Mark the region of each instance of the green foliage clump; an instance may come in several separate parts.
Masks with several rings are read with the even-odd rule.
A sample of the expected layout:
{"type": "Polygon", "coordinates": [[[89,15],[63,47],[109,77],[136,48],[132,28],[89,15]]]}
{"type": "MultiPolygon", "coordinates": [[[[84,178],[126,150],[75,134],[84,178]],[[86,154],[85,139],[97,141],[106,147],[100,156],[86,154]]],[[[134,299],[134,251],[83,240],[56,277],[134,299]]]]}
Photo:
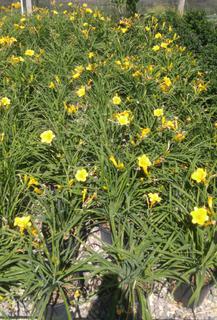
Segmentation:
{"type": "Polygon", "coordinates": [[[207,73],[207,78],[210,82],[209,91],[212,94],[217,94],[217,74],[216,76],[217,61],[216,57],[217,51],[217,28],[216,24],[208,20],[206,13],[203,11],[187,11],[183,17],[181,17],[174,12],[166,12],[166,20],[173,26],[176,31],[180,36],[180,43],[185,46],[195,54],[204,71],[207,73]]]}
{"type": "Polygon", "coordinates": [[[126,9],[128,15],[134,15],[137,11],[137,3],[140,1],[138,0],[113,0],[111,1],[117,5],[117,6],[121,6],[125,5],[126,9]]]}

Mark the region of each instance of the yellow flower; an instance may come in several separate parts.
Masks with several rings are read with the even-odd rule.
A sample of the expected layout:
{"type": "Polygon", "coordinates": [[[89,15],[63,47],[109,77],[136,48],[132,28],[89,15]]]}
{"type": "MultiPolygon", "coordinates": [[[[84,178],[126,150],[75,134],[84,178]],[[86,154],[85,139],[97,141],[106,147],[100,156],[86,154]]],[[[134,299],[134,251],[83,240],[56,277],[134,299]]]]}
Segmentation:
{"type": "Polygon", "coordinates": [[[122,101],[120,97],[116,94],[112,99],[113,104],[116,105],[120,105],[122,101]]]}
{"type": "Polygon", "coordinates": [[[167,42],[162,42],[160,46],[162,46],[160,47],[166,49],[168,47],[169,43],[167,42]]]}
{"type": "Polygon", "coordinates": [[[72,187],[73,183],[74,185],[74,179],[69,179],[68,183],[67,184],[67,185],[69,188],[72,187]]]}
{"type": "Polygon", "coordinates": [[[23,234],[24,230],[26,230],[30,227],[31,227],[32,224],[30,220],[31,220],[31,216],[29,214],[28,216],[18,217],[15,218],[14,222],[14,226],[16,226],[20,229],[20,233],[23,234]]]}
{"type": "Polygon", "coordinates": [[[144,154],[142,155],[137,158],[138,162],[138,166],[142,168],[145,174],[149,173],[148,172],[148,166],[149,168],[152,164],[149,158],[144,154]]]}
{"type": "Polygon", "coordinates": [[[30,231],[31,231],[31,235],[34,237],[37,237],[38,235],[38,230],[34,227],[32,227],[30,231]]]}
{"type": "Polygon", "coordinates": [[[155,204],[160,202],[162,199],[159,195],[158,193],[149,193],[148,195],[150,203],[150,205],[151,207],[155,205],[155,204]]]}
{"type": "Polygon", "coordinates": [[[198,84],[198,91],[200,92],[207,91],[207,84],[201,82],[201,83],[198,84]]]}
{"type": "Polygon", "coordinates": [[[81,86],[76,92],[76,93],[78,97],[82,97],[85,96],[86,92],[85,86],[81,86]]]}
{"type": "Polygon", "coordinates": [[[74,293],[74,298],[77,299],[80,297],[80,291],[78,290],[77,289],[74,293]]]}
{"type": "Polygon", "coordinates": [[[51,89],[55,89],[55,85],[53,81],[50,82],[48,87],[51,89]]]}
{"type": "Polygon", "coordinates": [[[203,168],[199,168],[191,174],[191,179],[196,181],[197,183],[201,183],[201,182],[205,183],[207,174],[206,170],[203,169],[203,168]]]}
{"type": "Polygon", "coordinates": [[[167,92],[170,88],[172,85],[172,83],[169,77],[165,76],[163,79],[162,84],[161,82],[160,87],[163,92],[167,92]]]}
{"type": "Polygon", "coordinates": [[[81,169],[77,170],[77,171],[75,175],[76,180],[80,182],[85,182],[88,176],[88,171],[87,173],[86,169],[81,169]]]}
{"type": "Polygon", "coordinates": [[[72,73],[72,78],[74,79],[78,79],[80,77],[84,70],[84,67],[82,65],[78,65],[80,66],[75,67],[74,71],[72,73]]]}
{"type": "Polygon", "coordinates": [[[154,112],[154,116],[157,117],[162,117],[164,113],[164,112],[163,108],[157,108],[159,109],[155,109],[154,112]]]}
{"type": "Polygon", "coordinates": [[[93,13],[92,9],[88,8],[87,9],[86,7],[85,12],[89,14],[93,13]]]}
{"type": "Polygon", "coordinates": [[[213,197],[212,196],[208,196],[208,206],[212,213],[213,207],[213,197]]]}
{"type": "Polygon", "coordinates": [[[154,45],[156,46],[153,46],[152,50],[155,51],[155,52],[160,50],[160,46],[158,45],[154,45]]]}
{"type": "Polygon", "coordinates": [[[87,71],[93,71],[94,69],[94,64],[89,63],[86,68],[87,71]]]}
{"type": "Polygon", "coordinates": [[[150,128],[143,128],[142,130],[141,128],[141,132],[140,136],[142,139],[146,137],[150,132],[151,131],[150,128]]]}
{"type": "Polygon", "coordinates": [[[93,194],[86,198],[84,204],[83,202],[83,207],[84,207],[91,204],[93,200],[97,199],[97,192],[94,192],[93,194]]]}
{"type": "Polygon", "coordinates": [[[26,50],[24,54],[27,56],[31,56],[30,57],[34,56],[35,53],[34,50],[29,49],[27,50],[26,50]]]}
{"type": "Polygon", "coordinates": [[[125,111],[118,113],[117,112],[114,116],[118,123],[118,124],[123,125],[129,125],[131,122],[133,118],[133,116],[131,112],[132,111],[125,110],[125,111]]]}
{"type": "Polygon", "coordinates": [[[159,39],[162,38],[162,34],[158,32],[155,36],[155,39],[159,39]]]}
{"type": "Polygon", "coordinates": [[[86,198],[87,192],[87,188],[84,188],[82,191],[82,202],[84,203],[86,198]]]}
{"type": "Polygon", "coordinates": [[[0,37],[0,45],[7,45],[9,46],[18,41],[17,40],[17,39],[13,37],[5,36],[6,37],[2,36],[4,37],[0,37]]]}
{"type": "Polygon", "coordinates": [[[138,70],[136,71],[131,75],[134,77],[141,77],[142,76],[142,72],[138,70]]]}
{"type": "Polygon", "coordinates": [[[95,56],[94,52],[89,52],[88,55],[89,60],[90,59],[94,57],[95,56]]]}
{"type": "Polygon", "coordinates": [[[64,103],[64,107],[66,111],[70,114],[76,113],[78,111],[78,107],[75,105],[71,104],[67,105],[65,101],[64,103]]]}
{"type": "Polygon", "coordinates": [[[27,177],[28,181],[28,184],[27,185],[29,189],[31,186],[37,186],[40,184],[38,182],[34,177],[30,176],[29,179],[27,177]]]}
{"type": "Polygon", "coordinates": [[[21,30],[25,29],[25,26],[21,24],[14,24],[14,27],[17,29],[21,29],[21,30]]]}
{"type": "Polygon", "coordinates": [[[200,92],[207,91],[207,84],[203,81],[205,80],[199,79],[198,80],[195,85],[194,88],[195,92],[202,93],[200,92]]]}
{"type": "Polygon", "coordinates": [[[51,144],[51,143],[55,137],[55,135],[52,130],[46,130],[48,131],[44,131],[43,134],[42,132],[40,136],[41,140],[42,143],[51,144]]]}
{"type": "Polygon", "coordinates": [[[125,169],[124,168],[124,163],[123,163],[118,160],[118,163],[116,160],[114,156],[112,154],[109,159],[113,164],[114,165],[116,169],[121,170],[125,169]]]}
{"type": "Polygon", "coordinates": [[[3,132],[1,133],[0,134],[0,142],[2,143],[4,141],[5,133],[3,132]]]}
{"type": "Polygon", "coordinates": [[[61,82],[61,81],[58,75],[55,75],[55,79],[58,84],[62,83],[61,82]]]}
{"type": "Polygon", "coordinates": [[[192,217],[192,223],[194,224],[198,224],[202,226],[204,225],[207,220],[208,222],[209,217],[208,216],[208,212],[206,208],[199,208],[195,207],[193,212],[192,210],[190,213],[190,214],[192,217]]]}
{"type": "Polygon", "coordinates": [[[20,9],[21,8],[21,4],[18,0],[18,2],[13,3],[12,2],[11,7],[15,9],[20,9]]]}
{"type": "Polygon", "coordinates": [[[37,194],[40,195],[41,195],[45,192],[43,190],[37,187],[35,187],[33,191],[37,194]]]}
{"type": "Polygon", "coordinates": [[[17,63],[24,62],[24,59],[20,56],[16,56],[12,55],[8,60],[12,65],[19,64],[17,63]]]}
{"type": "Polygon", "coordinates": [[[177,142],[181,142],[185,139],[185,135],[186,136],[184,132],[180,132],[176,134],[173,139],[175,139],[173,140],[177,142]]]}
{"type": "Polygon", "coordinates": [[[173,84],[172,83],[169,77],[164,77],[163,80],[166,86],[169,87],[173,84]]]}
{"type": "Polygon", "coordinates": [[[9,107],[11,102],[9,98],[5,97],[1,98],[0,102],[0,106],[2,106],[8,108],[9,107]]]}
{"type": "Polygon", "coordinates": [[[119,27],[118,29],[124,34],[130,29],[127,27],[119,27]]]}
{"type": "Polygon", "coordinates": [[[164,117],[162,117],[162,128],[165,129],[174,130],[178,129],[178,124],[177,119],[171,120],[166,120],[166,118],[164,117]]]}

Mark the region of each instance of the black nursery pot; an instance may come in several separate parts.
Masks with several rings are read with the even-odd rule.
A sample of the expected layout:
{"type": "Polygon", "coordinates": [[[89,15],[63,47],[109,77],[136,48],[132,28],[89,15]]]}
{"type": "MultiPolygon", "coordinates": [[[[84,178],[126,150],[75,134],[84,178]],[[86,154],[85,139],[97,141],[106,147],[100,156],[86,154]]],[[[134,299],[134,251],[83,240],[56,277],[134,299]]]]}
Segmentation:
{"type": "Polygon", "coordinates": [[[182,304],[184,307],[193,308],[193,309],[200,306],[203,302],[207,295],[214,285],[214,282],[210,282],[202,287],[198,301],[191,304],[189,304],[189,302],[194,292],[194,286],[190,285],[186,283],[183,283],[178,286],[174,292],[174,299],[178,302],[182,303],[182,304]]]}
{"type": "Polygon", "coordinates": [[[111,232],[108,227],[107,227],[100,225],[99,228],[101,240],[105,243],[110,244],[108,245],[112,244],[112,236],[111,232]]]}
{"type": "MultiPolygon", "coordinates": [[[[52,305],[48,305],[45,312],[45,319],[48,320],[68,320],[68,318],[66,308],[64,303],[59,303],[52,305]]],[[[72,314],[72,318],[73,320],[73,316],[72,314]]]]}

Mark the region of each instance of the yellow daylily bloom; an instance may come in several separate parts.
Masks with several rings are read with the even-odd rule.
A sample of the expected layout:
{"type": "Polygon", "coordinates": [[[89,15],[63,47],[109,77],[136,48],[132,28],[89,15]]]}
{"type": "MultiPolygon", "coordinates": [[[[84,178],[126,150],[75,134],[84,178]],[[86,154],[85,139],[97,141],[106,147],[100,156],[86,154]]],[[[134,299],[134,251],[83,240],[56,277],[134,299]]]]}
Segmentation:
{"type": "Polygon", "coordinates": [[[180,132],[178,133],[174,136],[173,140],[177,142],[181,142],[185,139],[186,135],[184,132],[180,132]]]}
{"type": "Polygon", "coordinates": [[[55,83],[52,81],[51,81],[48,86],[50,89],[55,89],[55,83]]]}
{"type": "Polygon", "coordinates": [[[2,143],[4,141],[5,133],[3,132],[1,133],[0,134],[0,142],[2,143]]]}
{"type": "Polygon", "coordinates": [[[159,39],[162,38],[162,34],[158,32],[158,33],[155,34],[155,39],[159,39]]]}
{"type": "Polygon", "coordinates": [[[84,203],[86,198],[87,192],[87,188],[84,188],[82,191],[82,202],[84,203]]]}
{"type": "Polygon", "coordinates": [[[64,103],[64,107],[66,111],[70,114],[73,114],[77,112],[78,110],[78,106],[71,104],[67,105],[65,101],[64,103]]]}
{"type": "Polygon", "coordinates": [[[121,170],[125,169],[124,168],[124,163],[123,163],[118,160],[117,162],[114,156],[112,154],[109,158],[110,161],[112,162],[116,169],[121,170]]]}
{"type": "Polygon", "coordinates": [[[27,185],[29,189],[31,186],[38,186],[39,184],[39,183],[34,177],[30,176],[28,180],[28,178],[27,176],[28,181],[27,185]]]}
{"type": "Polygon", "coordinates": [[[202,226],[205,225],[206,221],[208,221],[209,218],[207,209],[205,208],[201,208],[195,207],[193,211],[190,212],[190,214],[192,217],[192,222],[193,224],[197,224],[202,226]]]}
{"type": "Polygon", "coordinates": [[[162,129],[177,130],[178,128],[178,123],[176,118],[173,120],[167,120],[163,115],[162,120],[162,129]]]}
{"type": "Polygon", "coordinates": [[[30,57],[34,56],[35,52],[34,50],[29,49],[27,50],[26,50],[24,54],[27,56],[31,56],[30,57]]]}
{"type": "Polygon", "coordinates": [[[94,57],[95,56],[94,52],[89,52],[88,55],[89,60],[90,59],[94,57]]]}
{"type": "Polygon", "coordinates": [[[55,137],[55,135],[52,130],[47,130],[40,134],[41,142],[47,144],[51,144],[53,140],[55,137]]]}
{"type": "Polygon", "coordinates": [[[116,105],[120,105],[122,101],[120,97],[116,94],[112,99],[113,104],[116,105]]]}
{"type": "Polygon", "coordinates": [[[150,160],[147,155],[144,154],[142,155],[137,158],[138,162],[138,166],[143,169],[144,172],[147,176],[148,172],[148,166],[149,168],[152,164],[150,160]]]}
{"type": "Polygon", "coordinates": [[[164,92],[170,91],[169,90],[172,85],[172,82],[170,78],[166,76],[163,78],[163,80],[160,85],[161,90],[164,92]]]}
{"type": "Polygon", "coordinates": [[[156,46],[153,46],[152,50],[155,52],[160,50],[160,46],[158,45],[154,45],[156,46]]]}
{"type": "Polygon", "coordinates": [[[85,86],[81,86],[76,92],[76,93],[78,97],[82,97],[85,96],[86,92],[86,90],[85,86]]]}
{"type": "Polygon", "coordinates": [[[142,138],[144,138],[150,133],[151,129],[149,128],[143,128],[141,129],[140,138],[144,139],[142,138]]]}
{"type": "Polygon", "coordinates": [[[208,206],[211,211],[213,210],[213,197],[212,196],[208,196],[208,206]]]}
{"type": "Polygon", "coordinates": [[[118,113],[117,112],[114,116],[117,121],[119,125],[129,125],[131,122],[133,118],[133,116],[131,112],[132,111],[125,110],[125,111],[118,113]]]}
{"type": "Polygon", "coordinates": [[[78,169],[75,175],[76,180],[80,182],[85,182],[87,180],[88,174],[87,170],[85,169],[78,169]]]}
{"type": "Polygon", "coordinates": [[[207,174],[207,171],[202,168],[197,168],[191,175],[191,179],[196,181],[197,183],[201,183],[201,182],[205,183],[207,174]]]}
{"type": "Polygon", "coordinates": [[[0,99],[0,107],[4,107],[7,108],[10,106],[11,102],[11,100],[9,98],[5,97],[4,97],[0,99]]]}
{"type": "Polygon", "coordinates": [[[156,108],[158,109],[154,109],[154,116],[157,117],[162,117],[164,113],[164,109],[162,108],[156,108]]]}
{"type": "Polygon", "coordinates": [[[20,56],[16,56],[12,55],[8,60],[12,65],[19,64],[17,63],[24,62],[24,59],[20,56]]]}
{"type": "Polygon", "coordinates": [[[31,216],[29,214],[28,216],[18,217],[15,218],[14,222],[14,226],[16,226],[20,229],[20,233],[23,234],[24,230],[26,230],[30,227],[31,227],[32,224],[30,220],[31,220],[31,216]]]}
{"type": "Polygon", "coordinates": [[[155,204],[160,203],[160,202],[162,199],[159,195],[158,193],[149,193],[148,196],[150,204],[150,205],[152,208],[155,204]]]}
{"type": "Polygon", "coordinates": [[[76,290],[74,293],[74,298],[77,300],[80,296],[81,295],[79,290],[76,290]]]}

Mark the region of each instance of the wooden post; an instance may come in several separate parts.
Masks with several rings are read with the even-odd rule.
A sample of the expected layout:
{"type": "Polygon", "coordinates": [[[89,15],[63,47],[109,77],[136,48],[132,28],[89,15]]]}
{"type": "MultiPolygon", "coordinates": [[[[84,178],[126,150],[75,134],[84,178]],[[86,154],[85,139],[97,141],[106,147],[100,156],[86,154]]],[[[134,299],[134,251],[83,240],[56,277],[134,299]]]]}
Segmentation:
{"type": "Polygon", "coordinates": [[[20,0],[21,4],[21,13],[23,16],[24,12],[24,7],[23,0],[20,0]]]}
{"type": "Polygon", "coordinates": [[[27,15],[31,14],[32,12],[32,0],[21,0],[21,12],[22,14],[27,13],[27,15]]]}
{"type": "Polygon", "coordinates": [[[185,2],[185,0],[179,0],[178,5],[178,11],[181,16],[184,14],[185,2]]]}
{"type": "Polygon", "coordinates": [[[32,0],[26,0],[26,11],[28,15],[31,14],[32,14],[32,0]]]}

